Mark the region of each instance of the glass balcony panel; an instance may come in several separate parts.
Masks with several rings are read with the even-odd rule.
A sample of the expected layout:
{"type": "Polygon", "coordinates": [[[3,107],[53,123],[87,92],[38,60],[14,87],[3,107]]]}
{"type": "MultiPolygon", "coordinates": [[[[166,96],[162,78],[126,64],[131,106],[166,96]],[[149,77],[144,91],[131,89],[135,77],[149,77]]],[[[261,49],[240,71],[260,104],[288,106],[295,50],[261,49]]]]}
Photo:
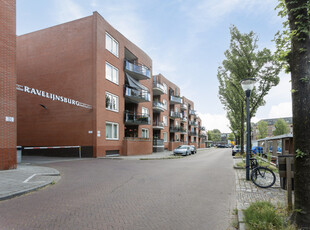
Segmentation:
{"type": "Polygon", "coordinates": [[[180,97],[171,95],[170,98],[170,103],[173,104],[182,104],[183,102],[182,98],[180,97]]]}
{"type": "Polygon", "coordinates": [[[125,60],[125,70],[130,72],[131,74],[132,72],[132,76],[138,80],[143,80],[150,79],[151,77],[151,71],[147,67],[140,64],[135,64],[128,62],[130,61],[125,60]]]}
{"type": "Polygon", "coordinates": [[[140,125],[149,125],[150,123],[150,116],[146,114],[138,114],[127,111],[125,111],[124,114],[124,118],[125,124],[140,125]]]}
{"type": "Polygon", "coordinates": [[[138,103],[142,102],[146,102],[151,101],[150,93],[148,91],[144,90],[140,89],[142,90],[135,89],[128,86],[125,86],[125,97],[133,102],[138,103]]]}

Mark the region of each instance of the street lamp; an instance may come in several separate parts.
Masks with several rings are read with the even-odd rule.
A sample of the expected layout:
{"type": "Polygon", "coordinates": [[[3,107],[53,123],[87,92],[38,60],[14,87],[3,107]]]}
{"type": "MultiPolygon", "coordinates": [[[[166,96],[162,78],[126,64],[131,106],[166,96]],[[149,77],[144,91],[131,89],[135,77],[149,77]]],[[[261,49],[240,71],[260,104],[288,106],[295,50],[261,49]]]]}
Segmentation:
{"type": "Polygon", "coordinates": [[[249,99],[251,92],[253,89],[256,82],[257,81],[253,78],[247,78],[240,81],[243,90],[245,91],[246,97],[246,103],[247,121],[247,134],[246,153],[246,180],[250,180],[249,172],[250,168],[249,158],[250,152],[250,122],[249,103],[249,99]]]}

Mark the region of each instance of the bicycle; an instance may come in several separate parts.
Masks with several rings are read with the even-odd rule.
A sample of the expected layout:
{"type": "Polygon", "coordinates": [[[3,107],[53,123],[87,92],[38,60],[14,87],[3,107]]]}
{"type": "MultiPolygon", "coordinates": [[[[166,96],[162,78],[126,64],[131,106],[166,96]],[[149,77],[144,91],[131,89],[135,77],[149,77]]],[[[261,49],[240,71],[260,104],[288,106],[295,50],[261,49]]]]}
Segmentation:
{"type": "Polygon", "coordinates": [[[250,165],[251,171],[252,169],[251,175],[251,179],[253,183],[257,186],[261,188],[268,188],[274,185],[275,181],[276,181],[276,177],[273,171],[267,167],[261,166],[258,165],[257,159],[253,158],[250,158],[251,163],[250,165]]]}

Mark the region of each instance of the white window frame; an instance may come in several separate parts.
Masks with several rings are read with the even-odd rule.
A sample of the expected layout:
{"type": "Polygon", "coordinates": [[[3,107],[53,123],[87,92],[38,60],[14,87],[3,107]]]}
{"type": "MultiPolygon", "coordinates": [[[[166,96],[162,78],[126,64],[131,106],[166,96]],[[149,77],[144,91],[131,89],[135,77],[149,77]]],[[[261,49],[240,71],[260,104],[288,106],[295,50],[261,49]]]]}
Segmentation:
{"type": "Polygon", "coordinates": [[[105,73],[105,75],[106,79],[118,85],[119,85],[119,72],[118,68],[117,68],[108,62],[106,62],[105,73]],[[108,72],[109,71],[107,71],[110,66],[111,68],[111,79],[109,79],[108,72]]]}
{"type": "Polygon", "coordinates": [[[149,113],[149,109],[145,107],[142,107],[142,113],[141,114],[143,115],[147,115],[148,117],[149,113]]]}
{"type": "Polygon", "coordinates": [[[142,138],[149,138],[149,129],[143,128],[142,129],[142,138]],[[147,137],[143,137],[143,132],[144,130],[147,135],[145,136],[147,137]]]}
{"type": "Polygon", "coordinates": [[[164,82],[163,85],[163,86],[165,94],[167,94],[167,86],[164,82]]]}
{"type": "Polygon", "coordinates": [[[117,40],[113,38],[110,34],[106,32],[106,49],[110,52],[117,57],[119,57],[119,44],[117,40]],[[108,39],[111,39],[111,47],[108,46],[108,39]]]}
{"type": "Polygon", "coordinates": [[[168,126],[168,123],[167,116],[163,116],[163,120],[164,126],[168,126]]]}
{"type": "Polygon", "coordinates": [[[106,140],[119,140],[119,125],[118,123],[110,122],[106,122],[106,140]],[[107,135],[107,124],[112,125],[112,130],[111,128],[112,132],[112,138],[108,138],[107,135]],[[114,135],[115,137],[114,132],[114,126],[118,127],[117,128],[117,135],[115,136],[117,136],[115,139],[114,135]]]}
{"type": "Polygon", "coordinates": [[[106,91],[106,98],[108,95],[111,99],[112,102],[113,98],[117,99],[116,100],[116,107],[115,109],[111,108],[108,108],[106,104],[106,109],[111,111],[118,112],[119,112],[119,98],[118,96],[113,94],[106,91]]]}
{"type": "Polygon", "coordinates": [[[164,109],[167,110],[167,100],[164,99],[163,101],[164,109]]]}
{"type": "Polygon", "coordinates": [[[164,142],[167,142],[168,141],[168,137],[167,132],[163,132],[163,136],[164,142]]]}

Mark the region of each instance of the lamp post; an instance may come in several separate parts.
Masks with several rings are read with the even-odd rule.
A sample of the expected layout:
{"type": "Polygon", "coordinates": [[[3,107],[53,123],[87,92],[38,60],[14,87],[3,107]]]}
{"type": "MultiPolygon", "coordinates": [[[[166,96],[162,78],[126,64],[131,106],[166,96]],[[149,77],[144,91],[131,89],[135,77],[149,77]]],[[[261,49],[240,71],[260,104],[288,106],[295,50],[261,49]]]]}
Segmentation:
{"type": "Polygon", "coordinates": [[[250,122],[249,103],[249,99],[251,92],[253,89],[256,82],[257,81],[253,78],[249,78],[241,80],[241,85],[246,95],[246,104],[247,122],[247,133],[246,152],[246,180],[250,180],[249,169],[250,171],[250,161],[249,163],[250,147],[251,143],[250,142],[250,122]]]}

